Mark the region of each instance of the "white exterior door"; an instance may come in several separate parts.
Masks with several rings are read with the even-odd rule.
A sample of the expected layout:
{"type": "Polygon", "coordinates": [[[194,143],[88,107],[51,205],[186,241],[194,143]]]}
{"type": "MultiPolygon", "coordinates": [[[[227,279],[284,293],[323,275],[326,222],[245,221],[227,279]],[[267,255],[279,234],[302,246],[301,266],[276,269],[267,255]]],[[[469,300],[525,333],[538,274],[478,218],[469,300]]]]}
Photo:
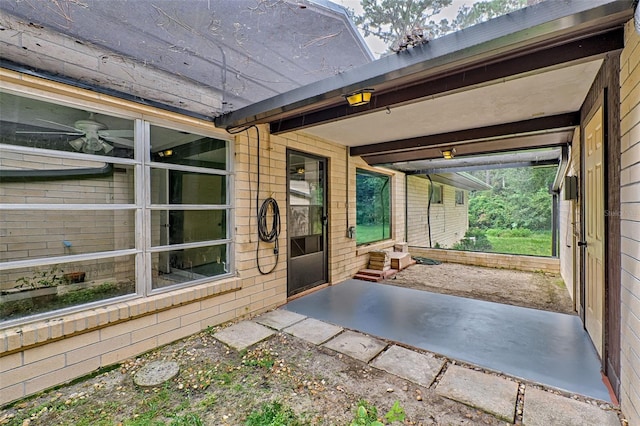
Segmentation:
{"type": "Polygon", "coordinates": [[[585,206],[586,253],[585,258],[585,326],[598,352],[602,357],[603,349],[604,286],[604,181],[603,158],[603,110],[601,106],[590,120],[585,127],[585,194],[584,198],[585,206]]]}

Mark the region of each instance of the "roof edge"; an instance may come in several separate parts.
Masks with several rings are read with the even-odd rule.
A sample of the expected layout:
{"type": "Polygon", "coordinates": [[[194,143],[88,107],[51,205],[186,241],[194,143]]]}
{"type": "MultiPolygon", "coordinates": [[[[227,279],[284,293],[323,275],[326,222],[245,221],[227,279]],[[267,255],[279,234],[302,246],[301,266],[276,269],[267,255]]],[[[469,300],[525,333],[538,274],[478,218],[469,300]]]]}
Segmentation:
{"type": "Polygon", "coordinates": [[[508,14],[431,41],[423,45],[385,57],[337,75],[284,93],[217,117],[214,121],[218,127],[229,128],[267,122],[281,115],[307,112],[320,107],[330,105],[348,92],[423,73],[442,73],[457,67],[469,66],[475,62],[502,56],[545,41],[552,41],[557,38],[565,39],[575,32],[582,36],[603,26],[609,28],[625,21],[633,16],[632,0],[600,0],[594,1],[568,0],[561,2],[550,0],[508,14]]]}

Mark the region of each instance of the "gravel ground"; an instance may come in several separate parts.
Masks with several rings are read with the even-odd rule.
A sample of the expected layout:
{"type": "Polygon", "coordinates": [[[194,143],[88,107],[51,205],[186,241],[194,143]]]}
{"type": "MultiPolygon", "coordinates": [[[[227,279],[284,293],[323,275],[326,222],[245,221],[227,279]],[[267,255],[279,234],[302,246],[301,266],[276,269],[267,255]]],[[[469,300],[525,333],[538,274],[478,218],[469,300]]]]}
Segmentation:
{"type": "Polygon", "coordinates": [[[560,275],[538,272],[527,272],[505,269],[499,269],[448,263],[443,263],[438,265],[425,265],[417,264],[409,267],[398,273],[395,278],[383,281],[387,284],[428,291],[532,308],[570,314],[576,314],[573,308],[573,302],[560,275]]]}

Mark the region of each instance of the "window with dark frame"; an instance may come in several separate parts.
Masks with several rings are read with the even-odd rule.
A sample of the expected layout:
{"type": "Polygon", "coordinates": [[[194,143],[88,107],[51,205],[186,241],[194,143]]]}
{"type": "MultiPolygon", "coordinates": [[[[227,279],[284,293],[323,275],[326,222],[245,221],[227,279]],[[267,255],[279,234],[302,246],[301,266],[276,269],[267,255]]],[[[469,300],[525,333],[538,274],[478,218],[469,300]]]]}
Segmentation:
{"type": "Polygon", "coordinates": [[[356,174],[356,212],[357,216],[356,227],[356,241],[358,245],[381,241],[390,238],[391,224],[390,225],[391,213],[391,200],[390,193],[391,180],[390,176],[383,174],[361,169],[357,169],[356,174]]]}

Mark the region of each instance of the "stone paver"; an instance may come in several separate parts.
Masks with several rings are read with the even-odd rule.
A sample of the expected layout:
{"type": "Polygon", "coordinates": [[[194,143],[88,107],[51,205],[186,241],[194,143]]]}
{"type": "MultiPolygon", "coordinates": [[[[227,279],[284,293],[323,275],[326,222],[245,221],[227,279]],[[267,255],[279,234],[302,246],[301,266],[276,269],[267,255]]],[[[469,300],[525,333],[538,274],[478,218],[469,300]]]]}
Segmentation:
{"type": "Polygon", "coordinates": [[[365,362],[368,362],[382,351],[387,346],[384,342],[363,334],[351,331],[347,331],[323,344],[323,346],[365,362]]]}
{"type": "Polygon", "coordinates": [[[425,387],[429,387],[441,370],[446,360],[441,360],[430,354],[424,354],[395,345],[393,345],[375,359],[371,365],[425,387]]]}
{"type": "Polygon", "coordinates": [[[139,386],[146,387],[150,387],[157,386],[175,377],[179,372],[179,367],[177,363],[170,361],[155,361],[147,364],[140,369],[134,376],[134,383],[139,386]]]}
{"type": "Polygon", "coordinates": [[[314,344],[320,344],[324,342],[342,331],[342,327],[337,326],[314,319],[308,318],[282,330],[285,332],[314,344]]]}
{"type": "Polygon", "coordinates": [[[518,384],[503,378],[457,366],[452,364],[447,370],[435,391],[440,395],[484,411],[511,423],[515,422],[515,410],[518,388],[518,384]]]}
{"type": "Polygon", "coordinates": [[[524,395],[523,422],[524,426],[547,426],[551,425],[574,426],[620,426],[620,421],[616,413],[612,411],[606,411],[596,406],[541,390],[534,388],[526,387],[524,395]]]}
{"type": "Polygon", "coordinates": [[[254,318],[255,322],[280,331],[281,330],[303,320],[308,317],[294,312],[278,309],[266,313],[254,318]]]}
{"type": "Polygon", "coordinates": [[[218,332],[214,334],[214,338],[237,350],[242,350],[269,337],[275,333],[273,330],[251,321],[242,321],[218,332]]]}

